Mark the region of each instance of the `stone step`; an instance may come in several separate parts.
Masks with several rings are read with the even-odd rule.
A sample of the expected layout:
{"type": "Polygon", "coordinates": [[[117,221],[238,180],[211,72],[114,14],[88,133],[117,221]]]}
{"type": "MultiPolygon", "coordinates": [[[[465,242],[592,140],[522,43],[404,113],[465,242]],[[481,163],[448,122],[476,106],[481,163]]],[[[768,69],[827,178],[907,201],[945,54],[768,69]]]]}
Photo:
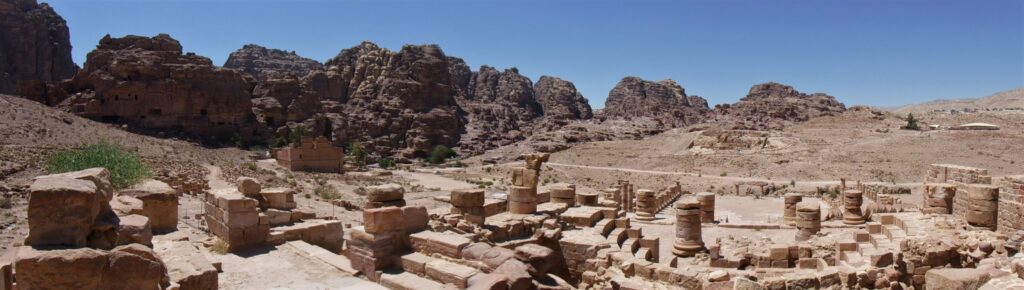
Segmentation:
{"type": "Polygon", "coordinates": [[[320,260],[343,272],[354,275],[360,271],[353,269],[351,262],[347,257],[333,253],[322,248],[305,242],[300,240],[286,242],[285,245],[308,257],[320,260]]]}
{"type": "Polygon", "coordinates": [[[439,290],[458,289],[453,286],[444,284],[406,272],[395,274],[386,273],[382,274],[379,283],[388,288],[394,290],[439,290]]]}
{"type": "Polygon", "coordinates": [[[854,252],[843,252],[843,262],[852,267],[858,268],[866,264],[866,262],[861,254],[854,252]]]}

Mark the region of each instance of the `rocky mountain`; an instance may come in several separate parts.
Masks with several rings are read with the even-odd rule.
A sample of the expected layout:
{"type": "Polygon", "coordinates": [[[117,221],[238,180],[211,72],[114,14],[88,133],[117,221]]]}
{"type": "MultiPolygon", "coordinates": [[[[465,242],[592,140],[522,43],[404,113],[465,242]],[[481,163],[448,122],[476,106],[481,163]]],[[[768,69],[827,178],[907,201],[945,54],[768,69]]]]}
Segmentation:
{"type": "Polygon", "coordinates": [[[25,91],[45,89],[45,82],[61,80],[72,77],[79,67],[72,61],[69,30],[64,19],[45,3],[39,4],[34,0],[0,0],[0,93],[14,93],[19,91],[19,82],[25,91]]]}
{"type": "Polygon", "coordinates": [[[534,90],[538,101],[542,106],[544,115],[548,118],[573,120],[580,119],[589,119],[593,117],[593,113],[588,101],[582,94],[577,91],[575,86],[570,82],[556,77],[546,76],[541,76],[534,86],[534,90]]]}
{"type": "Polygon", "coordinates": [[[181,43],[165,34],[161,34],[154,37],[132,36],[113,38],[108,35],[101,39],[96,49],[89,53],[84,67],[71,79],[59,84],[50,84],[50,91],[65,95],[52,98],[65,99],[60,106],[81,116],[110,123],[123,124],[134,130],[156,134],[183,135],[197,139],[219,143],[252,140],[263,134],[255,124],[251,108],[250,93],[253,87],[238,71],[214,67],[210,59],[190,53],[183,53],[181,43]]]}
{"type": "Polygon", "coordinates": [[[314,60],[297,55],[294,51],[289,52],[277,49],[270,49],[254,44],[248,44],[230,54],[223,67],[239,70],[256,78],[261,81],[274,78],[283,78],[289,75],[296,77],[301,77],[307,75],[310,71],[323,69],[323,65],[314,60]]]}
{"type": "Polygon", "coordinates": [[[618,119],[649,119],[658,123],[661,128],[678,128],[703,122],[710,111],[706,100],[698,96],[687,96],[683,88],[673,80],[649,81],[634,77],[626,77],[621,80],[610,92],[601,115],[603,118],[618,119]]]}
{"type": "Polygon", "coordinates": [[[714,110],[714,118],[716,123],[725,123],[736,129],[763,130],[779,130],[792,123],[805,121],[814,117],[838,115],[846,111],[846,106],[834,97],[823,93],[805,94],[796,90],[790,86],[772,82],[752,86],[746,97],[733,104],[725,104],[716,106],[714,110]]]}
{"type": "Polygon", "coordinates": [[[981,110],[1024,110],[1024,87],[1002,92],[980,98],[966,99],[939,100],[923,103],[903,106],[891,109],[892,112],[902,115],[910,113],[922,113],[938,111],[958,111],[981,110]]]}
{"type": "MultiPolygon", "coordinates": [[[[531,135],[533,121],[543,116],[542,106],[537,100],[531,79],[519,74],[515,67],[501,71],[489,66],[482,66],[478,71],[469,73],[468,83],[465,79],[457,79],[454,84],[458,93],[456,97],[458,104],[466,114],[467,124],[461,142],[463,148],[472,153],[480,153],[488,149],[520,141],[531,135]]],[[[452,68],[451,71],[465,72],[465,68],[452,68]]],[[[460,59],[459,65],[464,66],[460,59]]]]}

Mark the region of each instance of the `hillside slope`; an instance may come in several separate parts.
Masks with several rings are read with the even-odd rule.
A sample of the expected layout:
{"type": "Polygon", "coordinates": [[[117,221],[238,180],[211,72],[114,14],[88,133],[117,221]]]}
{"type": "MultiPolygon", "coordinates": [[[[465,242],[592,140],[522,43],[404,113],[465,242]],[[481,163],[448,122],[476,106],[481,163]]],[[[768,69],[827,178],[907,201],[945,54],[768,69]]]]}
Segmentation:
{"type": "Polygon", "coordinates": [[[968,110],[1004,110],[1011,109],[1024,110],[1024,87],[1015,89],[994,94],[986,97],[971,99],[962,99],[938,100],[922,103],[903,106],[889,110],[900,115],[910,113],[921,113],[937,111],[946,111],[955,110],[959,111],[968,110]]]}

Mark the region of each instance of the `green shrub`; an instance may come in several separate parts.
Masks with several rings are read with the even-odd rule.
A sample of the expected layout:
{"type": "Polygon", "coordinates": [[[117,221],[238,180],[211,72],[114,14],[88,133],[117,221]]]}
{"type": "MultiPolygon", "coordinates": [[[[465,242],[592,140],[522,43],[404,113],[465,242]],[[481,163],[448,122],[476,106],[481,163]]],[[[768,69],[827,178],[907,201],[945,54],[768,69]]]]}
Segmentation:
{"type": "Polygon", "coordinates": [[[152,172],[136,155],[110,143],[100,142],[100,143],[85,145],[78,148],[58,152],[49,156],[46,161],[46,170],[51,173],[62,173],[82,170],[90,168],[103,167],[110,171],[113,186],[119,189],[129,187],[144,179],[151,177],[152,172]]]}
{"type": "Polygon", "coordinates": [[[322,199],[325,200],[330,200],[337,199],[341,197],[337,190],[333,186],[327,185],[322,185],[315,188],[314,193],[322,199]]]}
{"type": "Polygon", "coordinates": [[[917,119],[916,119],[912,113],[909,113],[907,117],[907,123],[903,128],[903,129],[912,130],[920,130],[917,119]]]}
{"type": "Polygon", "coordinates": [[[391,158],[385,157],[386,158],[381,158],[378,162],[379,167],[385,169],[395,168],[396,164],[395,160],[391,158]]]}
{"type": "Polygon", "coordinates": [[[303,126],[298,126],[296,127],[291,129],[289,133],[288,139],[289,143],[301,143],[302,138],[308,133],[307,129],[303,126]]]}
{"type": "Polygon", "coordinates": [[[348,151],[355,165],[360,166],[360,167],[364,166],[367,158],[368,154],[365,148],[361,143],[357,142],[352,142],[349,146],[348,151]]]}
{"type": "Polygon", "coordinates": [[[447,161],[448,158],[456,156],[455,151],[444,145],[436,145],[433,149],[428,160],[432,164],[441,164],[447,161]]]}

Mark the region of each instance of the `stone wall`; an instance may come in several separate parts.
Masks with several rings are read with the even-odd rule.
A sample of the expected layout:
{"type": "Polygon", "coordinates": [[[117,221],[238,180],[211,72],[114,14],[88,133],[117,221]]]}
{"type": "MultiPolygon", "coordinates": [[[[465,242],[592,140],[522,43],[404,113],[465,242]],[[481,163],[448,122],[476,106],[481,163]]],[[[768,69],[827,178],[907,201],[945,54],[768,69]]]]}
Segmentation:
{"type": "Polygon", "coordinates": [[[1020,230],[1024,230],[1024,216],[1021,215],[1024,213],[1024,175],[1004,177],[999,184],[1000,190],[998,201],[998,221],[997,230],[1001,233],[1010,234],[1020,230]]]}

